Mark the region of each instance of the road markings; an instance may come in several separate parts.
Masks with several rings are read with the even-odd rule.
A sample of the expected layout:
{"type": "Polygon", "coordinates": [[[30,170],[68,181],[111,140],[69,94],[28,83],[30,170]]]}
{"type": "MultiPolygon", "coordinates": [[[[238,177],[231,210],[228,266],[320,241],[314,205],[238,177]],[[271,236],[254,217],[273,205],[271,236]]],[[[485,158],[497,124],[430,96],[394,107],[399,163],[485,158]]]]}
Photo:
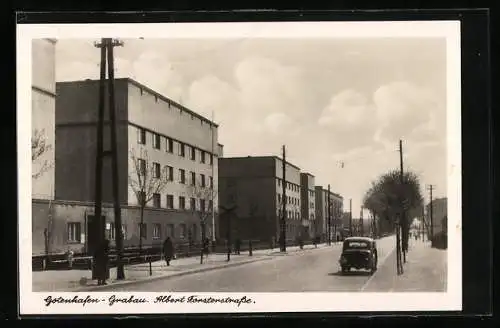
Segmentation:
{"type": "Polygon", "coordinates": [[[377,274],[380,270],[378,269],[384,264],[391,254],[395,251],[395,247],[394,247],[381,259],[377,265],[378,268],[377,269],[365,283],[360,290],[360,291],[364,291],[372,280],[377,274]]]}

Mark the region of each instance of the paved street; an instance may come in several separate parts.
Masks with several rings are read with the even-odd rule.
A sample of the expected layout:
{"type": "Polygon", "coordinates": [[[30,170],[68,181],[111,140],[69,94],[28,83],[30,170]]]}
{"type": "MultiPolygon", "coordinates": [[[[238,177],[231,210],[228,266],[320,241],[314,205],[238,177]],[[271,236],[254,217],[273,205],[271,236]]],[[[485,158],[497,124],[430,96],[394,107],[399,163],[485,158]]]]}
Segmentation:
{"type": "MultiPolygon", "coordinates": [[[[340,243],[331,247],[293,253],[288,255],[274,256],[272,260],[253,263],[226,269],[148,282],[139,282],[133,285],[125,286],[116,286],[112,291],[128,292],[133,291],[156,292],[168,291],[175,292],[308,292],[333,292],[360,291],[371,277],[368,272],[354,271],[347,275],[340,275],[338,261],[340,255],[341,247],[340,243]]],[[[392,236],[378,240],[379,256],[379,267],[382,267],[394,248],[395,240],[392,236]]]]}

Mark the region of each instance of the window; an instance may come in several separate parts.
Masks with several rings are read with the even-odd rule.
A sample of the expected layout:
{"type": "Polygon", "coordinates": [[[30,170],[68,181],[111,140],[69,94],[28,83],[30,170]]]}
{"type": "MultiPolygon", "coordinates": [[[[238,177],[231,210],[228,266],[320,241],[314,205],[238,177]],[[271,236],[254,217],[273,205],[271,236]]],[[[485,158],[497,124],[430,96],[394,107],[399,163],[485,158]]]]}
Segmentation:
{"type": "Polygon", "coordinates": [[[192,210],[196,210],[196,199],[194,198],[190,198],[190,209],[192,210]]]}
{"type": "Polygon", "coordinates": [[[179,169],[180,179],[180,183],[185,184],[186,180],[185,182],[186,179],[185,174],[185,170],[183,169],[179,169]]]}
{"type": "Polygon", "coordinates": [[[114,223],[110,223],[109,225],[109,229],[108,236],[109,240],[115,240],[115,225],[114,223]]]}
{"type": "Polygon", "coordinates": [[[161,168],[159,163],[153,163],[154,175],[155,178],[160,179],[161,177],[161,168]]]}
{"type": "Polygon", "coordinates": [[[144,159],[138,159],[139,174],[143,176],[146,174],[146,163],[144,159]]]}
{"type": "Polygon", "coordinates": [[[181,209],[185,209],[186,205],[185,201],[185,197],[181,196],[179,198],[179,208],[181,209]]]}
{"type": "Polygon", "coordinates": [[[278,179],[277,180],[278,187],[282,186],[281,185],[281,181],[282,180],[278,179]]]}
{"type": "Polygon", "coordinates": [[[174,225],[172,224],[167,224],[166,227],[166,236],[169,237],[174,237],[174,225]]]}
{"type": "Polygon", "coordinates": [[[185,145],[183,143],[179,143],[179,156],[184,157],[185,157],[185,145]]]}
{"type": "Polygon", "coordinates": [[[194,160],[192,161],[196,160],[196,151],[195,147],[191,147],[191,154],[190,156],[191,160],[194,160]]]}
{"type": "Polygon", "coordinates": [[[196,173],[194,172],[190,172],[191,178],[191,185],[194,186],[196,185],[196,173]]]}
{"type": "Polygon", "coordinates": [[[200,199],[200,210],[201,212],[205,212],[206,208],[205,203],[206,203],[204,199],[200,199]]]}
{"type": "Polygon", "coordinates": [[[186,237],[187,229],[186,224],[181,224],[179,228],[179,236],[182,240],[183,239],[186,237]]]}
{"type": "Polygon", "coordinates": [[[144,222],[141,226],[140,222],[138,225],[138,229],[139,233],[140,234],[142,238],[147,238],[147,226],[144,222]]]}
{"type": "Polygon", "coordinates": [[[153,206],[157,208],[160,208],[161,206],[161,195],[158,193],[154,193],[153,196],[153,206]]]}
{"type": "Polygon", "coordinates": [[[138,130],[138,143],[140,144],[144,144],[145,146],[146,142],[146,131],[144,129],[140,128],[138,130]]]}
{"type": "Polygon", "coordinates": [[[160,149],[161,147],[161,138],[159,134],[153,134],[153,147],[156,149],[160,149]]]}
{"type": "Polygon", "coordinates": [[[167,208],[169,209],[173,209],[174,205],[173,204],[173,195],[167,195],[167,208]]]}
{"type": "Polygon", "coordinates": [[[167,181],[173,181],[173,167],[169,166],[167,166],[166,169],[167,177],[167,181]]]}
{"type": "Polygon", "coordinates": [[[210,188],[213,189],[214,187],[213,182],[213,178],[211,175],[209,179],[210,181],[210,188]]]}
{"type": "Polygon", "coordinates": [[[122,224],[122,234],[124,241],[127,237],[127,228],[126,224],[122,224]]]}
{"type": "Polygon", "coordinates": [[[278,194],[278,202],[281,203],[281,194],[278,194]]]}
{"type": "Polygon", "coordinates": [[[173,140],[171,138],[167,138],[167,149],[166,147],[167,152],[172,153],[173,153],[173,140]]]}
{"type": "Polygon", "coordinates": [[[208,210],[211,212],[213,212],[213,201],[211,200],[209,200],[209,206],[208,210]]]}
{"type": "Polygon", "coordinates": [[[153,223],[153,239],[160,239],[161,237],[161,224],[159,224],[155,223],[154,225],[153,223]]]}
{"type": "Polygon", "coordinates": [[[67,224],[68,242],[73,243],[80,243],[81,241],[81,223],[77,222],[68,222],[67,224]]]}
{"type": "Polygon", "coordinates": [[[210,154],[210,165],[213,165],[213,154],[210,154]]]}
{"type": "Polygon", "coordinates": [[[205,187],[206,185],[205,176],[204,174],[200,174],[201,180],[201,187],[205,187]]]}
{"type": "Polygon", "coordinates": [[[201,150],[200,153],[201,151],[201,163],[205,163],[206,161],[206,156],[205,151],[201,150]]]}

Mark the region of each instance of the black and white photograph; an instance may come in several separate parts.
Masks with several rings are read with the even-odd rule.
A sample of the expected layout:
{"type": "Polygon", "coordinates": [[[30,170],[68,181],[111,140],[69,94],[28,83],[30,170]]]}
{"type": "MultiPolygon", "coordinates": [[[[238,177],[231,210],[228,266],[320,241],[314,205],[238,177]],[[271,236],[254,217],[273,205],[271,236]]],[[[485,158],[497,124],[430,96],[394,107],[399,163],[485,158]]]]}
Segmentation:
{"type": "Polygon", "coordinates": [[[27,314],[102,313],[168,313],[461,310],[461,218],[460,23],[455,21],[390,22],[210,23],[17,25],[18,86],[19,238],[21,311],[27,314]]]}

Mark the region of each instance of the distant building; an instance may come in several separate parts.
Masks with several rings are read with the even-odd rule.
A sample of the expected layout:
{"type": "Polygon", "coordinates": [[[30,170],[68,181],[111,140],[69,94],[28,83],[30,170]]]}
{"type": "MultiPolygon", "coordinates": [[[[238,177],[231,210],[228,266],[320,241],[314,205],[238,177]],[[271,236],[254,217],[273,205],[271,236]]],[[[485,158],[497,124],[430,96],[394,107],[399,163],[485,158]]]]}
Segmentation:
{"type": "MultiPolygon", "coordinates": [[[[435,235],[443,231],[447,231],[447,198],[437,198],[432,201],[432,211],[433,221],[432,219],[433,234],[435,235]]],[[[426,204],[426,215],[427,217],[426,221],[429,226],[430,231],[430,212],[431,214],[430,208],[430,204],[426,204]]]]}
{"type": "Polygon", "coordinates": [[[230,239],[237,238],[267,241],[279,242],[283,200],[286,199],[286,234],[287,240],[293,240],[299,234],[301,222],[300,210],[301,206],[300,189],[300,168],[286,161],[286,181],[283,180],[282,159],[272,156],[255,157],[254,156],[243,157],[219,158],[219,193],[220,205],[225,208],[236,206],[233,217],[229,218],[222,213],[219,218],[219,238],[226,239],[230,230],[230,239]],[[283,184],[286,188],[286,198],[283,197],[283,184]]]}
{"type": "MultiPolygon", "coordinates": [[[[168,235],[178,243],[200,240],[201,235],[200,213],[214,213],[207,216],[205,228],[207,238],[213,236],[216,219],[214,211],[218,208],[217,190],[218,159],[222,153],[222,145],[218,144],[218,126],[208,119],[131,79],[115,79],[115,95],[117,111],[117,147],[119,166],[118,174],[119,200],[121,204],[124,240],[125,246],[137,246],[141,237],[145,247],[161,243],[168,235]],[[146,167],[151,168],[150,177],[163,180],[166,184],[164,189],[152,195],[145,209],[144,224],[141,230],[137,188],[131,187],[139,172],[142,177],[146,167]],[[195,182],[199,187],[200,192],[194,190],[195,182]]],[[[65,251],[68,247],[78,252],[85,252],[93,240],[91,223],[94,215],[97,110],[99,95],[99,80],[86,80],[57,83],[55,163],[55,198],[53,202],[54,222],[52,234],[53,251],[65,251]]],[[[103,212],[107,237],[114,243],[114,217],[112,209],[112,187],[110,157],[105,157],[103,167],[103,212]]],[[[46,209],[45,204],[38,204],[34,211],[34,234],[39,235],[46,209]]],[[[109,123],[104,124],[104,150],[110,150],[109,123]]],[[[108,106],[106,105],[104,120],[108,120],[108,106]]]]}
{"type": "MultiPolygon", "coordinates": [[[[315,186],[316,224],[316,232],[321,235],[324,241],[328,240],[328,232],[329,228],[328,223],[328,190],[321,186],[315,186]]],[[[342,222],[341,218],[343,211],[343,197],[331,191],[330,192],[330,200],[331,208],[330,212],[331,218],[331,225],[330,230],[331,240],[335,240],[340,239],[342,232],[342,222]]]]}
{"type": "Polygon", "coordinates": [[[54,197],[54,186],[55,172],[54,168],[55,154],[55,120],[56,98],[55,65],[55,54],[56,40],[52,39],[34,39],[32,42],[32,86],[31,90],[32,104],[32,135],[45,144],[45,151],[37,158],[32,163],[32,198],[40,200],[52,200],[54,197]]]}
{"type": "Polygon", "coordinates": [[[312,174],[308,173],[300,173],[300,179],[301,189],[300,193],[301,199],[301,216],[303,231],[303,237],[308,238],[313,237],[315,234],[314,227],[315,229],[315,214],[316,210],[315,203],[315,178],[312,174]]]}

